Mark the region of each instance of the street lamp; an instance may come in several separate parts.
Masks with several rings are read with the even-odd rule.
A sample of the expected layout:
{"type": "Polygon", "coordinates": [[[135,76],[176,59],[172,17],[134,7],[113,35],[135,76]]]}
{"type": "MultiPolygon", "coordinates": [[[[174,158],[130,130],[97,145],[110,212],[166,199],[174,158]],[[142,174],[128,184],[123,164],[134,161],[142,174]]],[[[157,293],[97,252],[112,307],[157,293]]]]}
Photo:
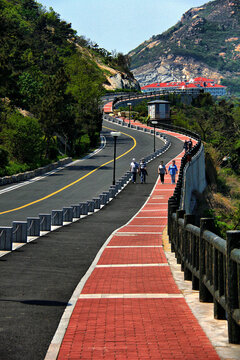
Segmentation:
{"type": "Polygon", "coordinates": [[[112,185],[115,185],[115,176],[116,160],[116,144],[117,138],[122,134],[119,132],[112,132],[110,133],[112,137],[113,135],[114,141],[114,159],[113,174],[113,178],[112,185]]]}
{"type": "Polygon", "coordinates": [[[154,154],[156,150],[155,145],[155,128],[158,123],[158,121],[156,121],[152,120],[151,123],[154,127],[154,154]]]}
{"type": "Polygon", "coordinates": [[[130,102],[126,104],[129,106],[129,122],[128,127],[130,127],[130,123],[131,113],[131,107],[132,103],[130,102]]]}

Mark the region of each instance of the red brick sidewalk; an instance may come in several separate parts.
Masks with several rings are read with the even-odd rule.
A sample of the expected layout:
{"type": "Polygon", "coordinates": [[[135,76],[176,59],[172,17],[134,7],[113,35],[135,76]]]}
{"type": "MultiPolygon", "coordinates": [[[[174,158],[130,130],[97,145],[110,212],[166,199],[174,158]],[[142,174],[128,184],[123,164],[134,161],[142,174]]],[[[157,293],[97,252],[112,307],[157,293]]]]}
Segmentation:
{"type": "MultiPolygon", "coordinates": [[[[91,359],[122,360],[141,360],[154,359],[158,360],[191,359],[219,359],[218,355],[189,308],[183,296],[176,285],[162,247],[162,232],[167,223],[167,200],[173,194],[174,185],[170,185],[170,177],[166,175],[166,184],[162,185],[158,182],[149,199],[137,215],[127,224],[113,235],[104,250],[80,294],[73,312],[58,355],[59,360],[91,359]]],[[[180,155],[176,162],[180,168],[180,155]]]]}

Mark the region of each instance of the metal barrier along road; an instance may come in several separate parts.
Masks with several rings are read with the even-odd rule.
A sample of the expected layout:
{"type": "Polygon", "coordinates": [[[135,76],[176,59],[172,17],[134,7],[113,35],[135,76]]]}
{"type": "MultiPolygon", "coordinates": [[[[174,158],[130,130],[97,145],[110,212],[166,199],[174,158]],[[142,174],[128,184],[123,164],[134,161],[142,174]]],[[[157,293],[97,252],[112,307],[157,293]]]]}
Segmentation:
{"type": "Polygon", "coordinates": [[[200,227],[194,226],[194,217],[185,213],[183,210],[176,210],[176,212],[170,213],[171,218],[169,222],[169,239],[171,243],[171,248],[174,252],[178,263],[181,264],[181,268],[184,273],[184,280],[192,280],[192,288],[199,291],[199,300],[202,302],[213,302],[214,306],[214,317],[217,319],[227,319],[228,323],[228,334],[230,343],[240,344],[240,231],[228,231],[226,240],[217,236],[214,232],[214,224],[213,219],[208,219],[204,218],[200,220],[200,227]]]}

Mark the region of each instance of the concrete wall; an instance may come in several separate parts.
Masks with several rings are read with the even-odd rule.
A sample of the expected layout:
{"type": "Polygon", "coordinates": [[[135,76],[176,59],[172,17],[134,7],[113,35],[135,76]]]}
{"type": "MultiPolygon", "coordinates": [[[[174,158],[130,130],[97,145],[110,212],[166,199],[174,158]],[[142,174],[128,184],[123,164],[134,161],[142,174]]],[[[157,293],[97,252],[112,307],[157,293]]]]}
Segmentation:
{"type": "Polygon", "coordinates": [[[196,194],[202,193],[205,189],[207,185],[205,171],[205,161],[204,148],[201,144],[201,149],[192,159],[191,163],[186,165],[184,172],[184,184],[182,189],[182,193],[180,205],[180,208],[184,210],[188,214],[192,214],[194,208],[196,204],[196,194]]]}
{"type": "Polygon", "coordinates": [[[13,183],[17,183],[23,181],[34,178],[34,177],[42,175],[61,166],[65,165],[71,162],[72,162],[72,158],[65,158],[56,162],[34,170],[21,173],[10,176],[0,177],[0,186],[9,184],[13,183]]]}

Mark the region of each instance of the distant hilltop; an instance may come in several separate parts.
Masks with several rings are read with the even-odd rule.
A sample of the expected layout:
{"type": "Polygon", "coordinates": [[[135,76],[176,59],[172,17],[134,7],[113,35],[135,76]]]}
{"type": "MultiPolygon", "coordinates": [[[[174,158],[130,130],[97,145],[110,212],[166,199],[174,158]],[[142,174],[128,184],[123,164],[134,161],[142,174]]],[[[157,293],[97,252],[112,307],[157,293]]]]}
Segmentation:
{"type": "MultiPolygon", "coordinates": [[[[215,79],[216,84],[227,85],[232,93],[240,88],[240,4],[239,0],[216,0],[207,3],[199,7],[193,8],[187,11],[178,23],[162,34],[152,36],[149,40],[145,41],[128,54],[131,59],[131,69],[136,79],[144,86],[151,83],[175,81],[182,81],[187,82],[192,78],[203,77],[215,79]]],[[[158,18],[161,20],[161,13],[158,18]]]]}
{"type": "Polygon", "coordinates": [[[227,87],[222,85],[216,84],[215,80],[201,77],[197,77],[199,78],[192,79],[188,82],[181,81],[177,82],[152,83],[141,87],[141,91],[145,93],[157,91],[168,91],[177,93],[182,91],[182,90],[193,93],[206,92],[210,93],[213,96],[222,96],[226,95],[227,87]]]}

